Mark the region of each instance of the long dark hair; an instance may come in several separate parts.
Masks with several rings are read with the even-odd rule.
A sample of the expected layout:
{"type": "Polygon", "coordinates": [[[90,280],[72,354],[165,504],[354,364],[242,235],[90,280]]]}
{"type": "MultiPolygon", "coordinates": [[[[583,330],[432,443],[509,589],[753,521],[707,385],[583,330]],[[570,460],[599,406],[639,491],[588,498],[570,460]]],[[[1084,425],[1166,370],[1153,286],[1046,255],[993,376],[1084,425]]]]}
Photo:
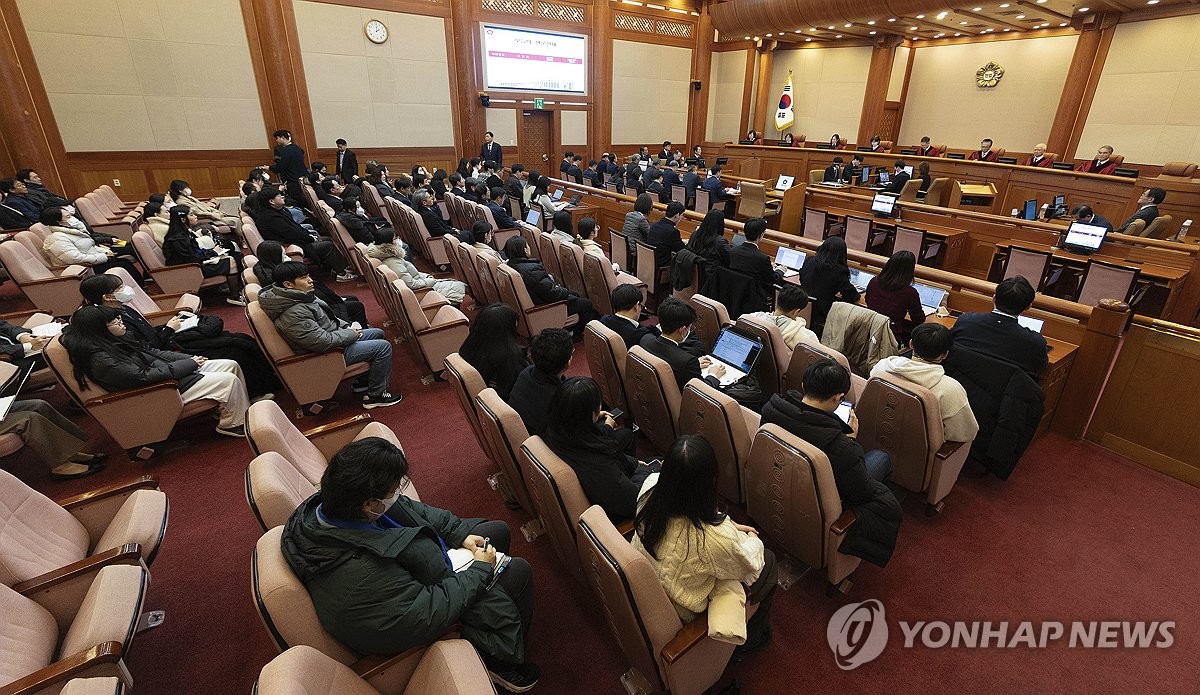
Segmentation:
{"type": "Polygon", "coordinates": [[[716,490],[718,470],[716,456],[710,444],[701,436],[685,435],[678,438],[671,447],[663,464],[658,483],[651,490],[636,514],[634,521],[635,529],[643,545],[652,556],[658,558],[657,552],[671,518],[684,517],[700,530],[706,524],[715,526],[725,522],[726,516],[718,506],[716,490]]]}
{"type": "Polygon", "coordinates": [[[133,342],[114,336],[109,332],[107,324],[121,315],[117,309],[99,305],[88,305],[77,309],[71,317],[69,326],[64,330],[62,341],[74,368],[74,375],[81,390],[87,389],[87,377],[91,375],[91,358],[94,354],[103,352],[127,354],[128,358],[142,363],[146,363],[142,353],[133,342]]]}
{"type": "Polygon", "coordinates": [[[911,285],[914,277],[916,262],[915,255],[910,251],[905,250],[898,252],[891,256],[884,266],[878,278],[880,286],[884,289],[891,291],[896,291],[911,285]]]}
{"type": "Polygon", "coordinates": [[[456,170],[465,180],[470,174],[470,170],[468,167],[468,161],[465,157],[459,159],[458,165],[456,170]]]}
{"type": "Polygon", "coordinates": [[[701,223],[690,237],[687,245],[688,249],[697,255],[703,257],[709,256],[715,253],[724,232],[724,215],[721,210],[713,209],[708,212],[701,223]]]}
{"type": "Polygon", "coordinates": [[[516,310],[504,303],[494,303],[485,307],[471,324],[468,335],[459,350],[459,355],[476,369],[487,384],[499,392],[506,393],[512,388],[518,369],[526,364],[525,351],[518,342],[518,315],[516,310]]]}
{"type": "Polygon", "coordinates": [[[587,449],[612,454],[620,453],[616,438],[602,436],[595,423],[594,415],[602,409],[602,396],[598,384],[590,377],[572,377],[560,384],[549,404],[544,438],[548,447],[562,457],[562,452],[572,449],[587,449]]]}
{"type": "Polygon", "coordinates": [[[259,244],[255,251],[258,261],[253,267],[254,274],[259,280],[261,285],[265,287],[273,283],[273,269],[284,261],[283,246],[279,241],[265,240],[259,244]]]}
{"type": "Polygon", "coordinates": [[[824,264],[848,269],[847,258],[847,247],[844,238],[840,236],[831,236],[824,240],[816,252],[813,261],[818,264],[824,264]]]}

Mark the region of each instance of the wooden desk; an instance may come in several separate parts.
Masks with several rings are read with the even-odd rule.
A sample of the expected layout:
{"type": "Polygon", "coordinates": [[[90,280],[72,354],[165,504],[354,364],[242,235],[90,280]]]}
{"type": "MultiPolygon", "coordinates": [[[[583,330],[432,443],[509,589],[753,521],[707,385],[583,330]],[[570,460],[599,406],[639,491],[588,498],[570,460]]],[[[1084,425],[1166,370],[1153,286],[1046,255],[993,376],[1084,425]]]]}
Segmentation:
{"type": "MultiPolygon", "coordinates": [[[[891,243],[886,249],[888,257],[890,256],[897,226],[924,231],[927,238],[943,244],[942,248],[932,262],[924,265],[940,268],[953,268],[959,265],[962,253],[967,244],[968,233],[963,230],[915,221],[902,220],[893,218],[873,218],[873,228],[882,228],[888,235],[891,243]]],[[[831,218],[844,222],[846,215],[861,216],[863,212],[841,208],[827,208],[826,212],[831,218]]]]}
{"type": "Polygon", "coordinates": [[[599,207],[581,202],[581,204],[565,208],[571,215],[572,227],[577,228],[580,221],[585,218],[590,217],[596,220],[598,227],[600,221],[599,207]]]}

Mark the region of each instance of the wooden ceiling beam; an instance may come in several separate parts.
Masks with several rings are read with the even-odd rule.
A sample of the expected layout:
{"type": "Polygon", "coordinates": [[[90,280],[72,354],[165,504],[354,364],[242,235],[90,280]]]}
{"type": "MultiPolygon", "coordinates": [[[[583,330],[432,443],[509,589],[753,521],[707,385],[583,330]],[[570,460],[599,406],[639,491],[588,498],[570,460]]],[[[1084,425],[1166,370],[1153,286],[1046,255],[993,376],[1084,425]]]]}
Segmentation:
{"type": "Polygon", "coordinates": [[[1052,10],[1041,4],[1027,0],[1015,0],[1015,4],[1058,19],[1061,23],[1063,21],[1070,22],[1072,18],[1052,10]]]}

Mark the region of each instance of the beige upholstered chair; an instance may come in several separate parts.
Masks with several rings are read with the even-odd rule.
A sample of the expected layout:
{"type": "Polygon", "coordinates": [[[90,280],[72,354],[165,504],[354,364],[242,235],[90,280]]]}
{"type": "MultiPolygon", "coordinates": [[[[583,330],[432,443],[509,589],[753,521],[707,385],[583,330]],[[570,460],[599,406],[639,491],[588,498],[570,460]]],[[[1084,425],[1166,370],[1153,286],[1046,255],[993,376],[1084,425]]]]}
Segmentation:
{"type": "Polygon", "coordinates": [[[558,263],[561,275],[557,276],[562,284],[582,297],[590,298],[589,288],[585,282],[583,265],[585,252],[577,243],[564,243],[559,241],[556,246],[558,257],[558,263]]]}
{"type": "Polygon", "coordinates": [[[806,207],[804,210],[803,231],[802,233],[805,238],[813,239],[819,241],[824,239],[827,231],[827,213],[823,210],[818,210],[806,207]]]}
{"type": "Polygon", "coordinates": [[[460,242],[451,235],[447,235],[442,238],[449,248],[453,258],[458,258],[458,265],[455,269],[455,274],[467,283],[469,291],[476,305],[482,307],[487,303],[487,296],[476,266],[474,255],[479,252],[471,246],[460,242]]]}
{"type": "Polygon", "coordinates": [[[810,185],[814,185],[823,182],[824,176],[824,169],[810,169],[809,172],[808,181],[810,185]]]}
{"type": "Polygon", "coordinates": [[[221,275],[204,278],[199,262],[168,266],[162,249],[147,230],[142,230],[133,234],[133,244],[142,263],[160,289],[167,294],[195,293],[201,289],[226,284],[226,277],[221,275]]]}
{"type": "Polygon", "coordinates": [[[81,586],[68,589],[48,585],[24,592],[0,585],[0,642],[6,646],[0,653],[0,692],[8,694],[58,693],[71,678],[114,677],[131,686],[131,678],[123,659],[132,644],[149,581],[149,572],[139,564],[107,567],[85,578],[81,586]]]}
{"type": "Polygon", "coordinates": [[[1168,215],[1160,215],[1149,223],[1139,235],[1146,238],[1159,239],[1164,239],[1169,235],[1174,216],[1168,215]]]}
{"type": "Polygon", "coordinates": [[[59,695],[123,695],[130,691],[122,680],[114,675],[108,677],[78,678],[72,679],[66,685],[59,695]]]}
{"type": "MultiPolygon", "coordinates": [[[[242,233],[247,245],[251,251],[256,252],[263,239],[253,220],[248,217],[243,217],[242,233]]],[[[304,262],[303,248],[293,244],[288,244],[283,247],[284,253],[288,260],[292,260],[300,262],[304,262]]]]}
{"type": "Polygon", "coordinates": [[[106,566],[152,563],[166,531],[169,507],[166,495],[160,491],[154,478],[146,477],[101,488],[57,502],[37,492],[8,472],[0,469],[0,538],[0,583],[24,593],[40,586],[55,585],[60,592],[78,590],[81,596],[94,574],[106,566]]]}
{"type": "Polygon", "coordinates": [[[603,259],[591,254],[584,253],[582,257],[584,280],[587,286],[587,295],[598,313],[602,315],[613,313],[611,302],[611,292],[622,284],[631,284],[642,288],[646,286],[638,278],[623,271],[613,271],[612,264],[603,259]]]}
{"type": "Polygon", "coordinates": [[[581,581],[585,581],[577,553],[573,552],[576,547],[577,523],[580,515],[590,504],[585,495],[574,471],[544,443],[541,437],[533,436],[528,438],[521,446],[519,452],[521,469],[525,476],[532,503],[554,550],[570,573],[581,581]]]}
{"type": "MultiPolygon", "coordinates": [[[[677,695],[702,695],[721,678],[735,645],[708,637],[707,614],[701,614],[686,625],[682,622],[648,559],[625,539],[599,506],[592,506],[579,517],[577,550],[587,583],[601,604],[603,615],[629,665],[648,686],[644,691],[677,695]]],[[[748,617],[755,609],[751,605],[748,617]]]]}
{"type": "Polygon", "coordinates": [[[600,387],[604,403],[624,411],[629,410],[624,384],[627,350],[624,340],[616,333],[605,326],[598,320],[592,320],[586,325],[583,338],[584,348],[591,374],[600,387]]]}
{"type": "MultiPolygon", "coordinates": [[[[784,376],[784,388],[791,390],[802,390],[803,373],[811,363],[823,359],[833,359],[849,371],[851,367],[847,358],[840,352],[815,341],[801,340],[794,348],[784,376]]],[[[851,372],[851,392],[844,398],[851,403],[857,403],[866,382],[865,378],[851,372]]]]}
{"type": "Polygon", "coordinates": [[[486,302],[490,304],[503,301],[500,293],[498,276],[499,272],[499,266],[503,263],[499,257],[464,245],[473,262],[486,298],[486,302]]]}
{"type": "Polygon", "coordinates": [[[830,585],[844,591],[849,589],[848,575],[862,562],[859,558],[840,553],[839,548],[855,519],[852,511],[843,509],[829,461],[820,449],[774,424],[760,426],[754,437],[745,471],[747,511],[773,546],[817,570],[823,570],[830,585]]]}
{"type": "Polygon", "coordinates": [[[633,264],[633,260],[629,251],[630,248],[628,238],[622,231],[612,227],[608,228],[610,240],[610,254],[612,261],[618,265],[619,269],[623,271],[636,273],[636,268],[633,264]]]}
{"type": "Polygon", "coordinates": [[[293,512],[309,497],[317,491],[317,487],[311,482],[291,463],[277,452],[269,451],[252,459],[247,469],[245,477],[246,498],[253,513],[264,531],[274,527],[284,525],[293,512]]]}
{"type": "Polygon", "coordinates": [[[1129,300],[1141,271],[1137,268],[1099,261],[1093,258],[1088,260],[1076,301],[1093,308],[1103,299],[1113,299],[1124,302],[1129,300]]]}
{"type": "Polygon", "coordinates": [[[217,407],[217,400],[201,399],[183,404],[176,380],[167,380],[146,386],[115,392],[106,391],[89,378],[86,388],[80,388],[74,374],[74,368],[59,338],[55,337],[44,349],[43,354],[45,361],[74,402],[84,408],[128,454],[131,459],[149,459],[156,453],[154,444],[167,440],[177,421],[207,412],[217,407]]]}
{"type": "Polygon", "coordinates": [[[901,202],[916,202],[922,181],[918,178],[913,178],[906,182],[900,193],[898,200],[901,202]]]}
{"type": "Polygon", "coordinates": [[[561,281],[563,276],[559,260],[558,247],[562,242],[551,234],[543,231],[538,233],[538,248],[539,252],[538,256],[544,267],[554,278],[561,281]]]}
{"type": "Polygon", "coordinates": [[[774,321],[751,315],[744,315],[738,318],[736,325],[738,329],[759,339],[763,344],[764,348],[755,364],[753,372],[757,377],[765,398],[784,390],[784,375],[791,360],[792,352],[787,346],[783,338],[781,331],[774,321]]]}
{"type": "Polygon", "coordinates": [[[566,299],[536,306],[530,296],[523,280],[518,272],[505,264],[498,264],[496,278],[500,289],[501,301],[516,309],[519,317],[518,326],[520,335],[528,340],[546,328],[566,328],[576,325],[580,316],[568,313],[566,299]]]}
{"type": "Polygon", "coordinates": [[[697,293],[690,298],[689,302],[697,314],[697,320],[693,328],[695,335],[707,350],[711,350],[721,330],[732,323],[725,305],[718,301],[697,293]]]}
{"type": "Polygon", "coordinates": [[[695,192],[695,211],[705,215],[712,207],[712,202],[708,191],[700,188],[697,188],[695,192]]]}
{"type": "Polygon", "coordinates": [[[529,515],[536,516],[537,512],[530,493],[527,480],[521,469],[518,453],[520,447],[530,436],[519,414],[503,401],[494,389],[485,388],[475,398],[481,432],[490,445],[486,450],[499,468],[500,479],[496,482],[504,497],[511,498],[529,515]]]}
{"type": "Polygon", "coordinates": [[[869,380],[855,409],[859,422],[857,439],[865,450],[879,449],[889,452],[894,467],[888,481],[913,492],[926,493],[927,505],[926,513],[931,516],[940,511],[969,454],[970,443],[949,442],[944,439],[941,410],[937,397],[926,388],[895,375],[886,374],[869,380]]]}
{"type": "Polygon", "coordinates": [[[304,431],[298,430],[274,400],[262,400],[251,405],[246,414],[246,437],[255,456],[270,452],[279,453],[289,462],[313,485],[318,485],[330,460],[336,452],[351,442],[370,437],[380,437],[400,447],[400,443],[392,430],[385,425],[373,421],[369,414],[362,413],[304,431]]]}
{"type": "Polygon", "coordinates": [[[252,596],[260,617],[277,648],[281,651],[300,645],[311,647],[338,662],[348,666],[381,692],[400,692],[415,672],[426,647],[417,647],[394,655],[371,655],[362,658],[331,636],[321,625],[309,592],[291,568],[283,554],[281,542],[283,527],[275,527],[260,537],[252,556],[252,596]]]}
{"type": "Polygon", "coordinates": [[[309,646],[299,645],[285,651],[263,667],[255,687],[256,695],[479,695],[493,692],[489,674],[471,643],[461,639],[437,641],[424,650],[409,678],[389,689],[377,689],[365,679],[370,673],[369,665],[349,667],[309,646]]]}
{"type": "Polygon", "coordinates": [[[701,435],[713,446],[719,466],[717,488],[718,494],[728,500],[739,503],[745,501],[744,467],[749,455],[752,438],[760,423],[760,415],[740,405],[731,397],[701,380],[692,378],[683,389],[678,421],[679,435],[701,435]]]}
{"type": "Polygon", "coordinates": [[[1195,174],[1197,170],[1197,164],[1186,162],[1167,162],[1163,166],[1158,178],[1162,178],[1178,180],[1183,180],[1192,178],[1195,174]]]}
{"type": "Polygon", "coordinates": [[[466,338],[469,330],[469,320],[457,307],[450,305],[441,306],[431,318],[427,317],[416,294],[404,284],[402,280],[397,279],[392,282],[392,291],[398,295],[400,308],[412,329],[413,341],[418,351],[427,374],[435,374],[442,371],[445,358],[459,348],[466,338]]]}
{"type": "Polygon", "coordinates": [[[1003,279],[1008,279],[1019,275],[1025,277],[1033,287],[1035,291],[1040,291],[1043,287],[1045,281],[1049,274],[1050,265],[1053,257],[1051,252],[1025,248],[1017,245],[1010,245],[1007,259],[1004,266],[1003,279]]]}
{"type": "Polygon", "coordinates": [[[118,218],[110,218],[93,200],[84,196],[74,200],[74,206],[94,232],[108,234],[129,241],[134,233],[139,215],[133,214],[128,214],[118,218]]]}
{"type": "Polygon", "coordinates": [[[247,304],[246,313],[251,330],[264,354],[272,364],[277,375],[299,404],[310,414],[318,414],[323,408],[319,402],[331,398],[342,381],[368,372],[370,366],[366,362],[346,365],[341,348],[324,353],[296,353],[277,330],[272,321],[261,308],[257,300],[247,304]]]}
{"type": "Polygon", "coordinates": [[[760,183],[742,181],[740,186],[741,194],[738,198],[737,214],[748,218],[769,217],[780,214],[782,202],[778,201],[767,202],[766,198],[765,187],[760,183]]]}
{"type": "Polygon", "coordinates": [[[107,270],[105,274],[112,275],[120,278],[125,286],[131,288],[133,292],[133,298],[128,304],[142,314],[147,321],[154,325],[161,325],[182,311],[197,312],[200,306],[200,299],[197,295],[189,293],[166,294],[149,296],[124,268],[115,267],[107,270]]]}
{"type": "Polygon", "coordinates": [[[61,269],[51,269],[41,253],[36,254],[20,243],[2,243],[0,247],[0,261],[17,286],[37,309],[55,316],[68,316],[80,305],[79,283],[93,274],[92,268],[79,265],[71,265],[61,269]]]}
{"type": "Polygon", "coordinates": [[[666,454],[678,436],[678,421],[681,396],[680,390],[671,367],[664,361],[639,346],[635,346],[628,351],[625,370],[625,389],[630,409],[634,419],[657,451],[666,454]]]}
{"type": "Polygon", "coordinates": [[[456,352],[446,356],[444,376],[451,386],[460,408],[471,427],[481,450],[490,458],[494,456],[490,448],[490,444],[483,434],[480,423],[475,399],[487,386],[479,372],[456,352]]]}

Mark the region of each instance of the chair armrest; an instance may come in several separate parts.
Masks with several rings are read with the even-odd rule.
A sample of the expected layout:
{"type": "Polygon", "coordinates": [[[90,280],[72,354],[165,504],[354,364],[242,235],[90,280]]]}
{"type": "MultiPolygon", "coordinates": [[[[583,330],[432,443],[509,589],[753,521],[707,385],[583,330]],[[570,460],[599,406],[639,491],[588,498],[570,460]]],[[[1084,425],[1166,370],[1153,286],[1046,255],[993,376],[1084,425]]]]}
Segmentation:
{"type": "Polygon", "coordinates": [[[147,476],[138,479],[105,487],[70,498],[62,506],[88,531],[91,543],[97,543],[130,497],[139,490],[158,490],[158,481],[154,478],[147,476]]]}
{"type": "Polygon", "coordinates": [[[963,445],[968,443],[962,442],[945,441],[940,449],[935,454],[935,458],[943,460],[948,459],[954,455],[963,445]]]}
{"type": "Polygon", "coordinates": [[[159,484],[157,478],[150,476],[143,476],[136,479],[95,489],[57,502],[61,506],[68,511],[87,503],[91,503],[111,497],[126,496],[139,489],[159,489],[159,484]]]}
{"type": "Polygon", "coordinates": [[[278,366],[284,366],[294,364],[301,363],[307,360],[331,354],[338,354],[340,357],[343,353],[343,348],[335,348],[323,353],[302,353],[274,360],[274,363],[278,366]]]}
{"type": "Polygon", "coordinates": [[[0,688],[0,695],[32,695],[46,690],[57,684],[64,684],[73,678],[85,675],[116,675],[128,684],[128,674],[122,661],[123,645],[119,642],[112,641],[96,645],[87,650],[63,658],[37,671],[0,688]],[[93,674],[87,673],[99,667],[110,672],[106,674],[97,673],[93,674]]]}
{"type": "Polygon", "coordinates": [[[428,644],[414,647],[399,653],[387,654],[377,654],[365,656],[351,664],[350,668],[360,677],[364,680],[369,681],[393,665],[419,654],[428,648],[433,642],[457,638],[461,629],[461,625],[457,623],[451,626],[439,637],[428,644]]]}
{"type": "Polygon", "coordinates": [[[526,314],[532,314],[561,306],[566,310],[567,300],[560,300],[552,302],[534,306],[525,311],[526,314]]]}
{"type": "MultiPolygon", "coordinates": [[[[143,316],[147,322],[154,326],[158,326],[163,325],[173,317],[177,316],[180,312],[179,308],[146,313],[143,316]]],[[[181,296],[186,293],[182,293],[175,296],[181,296]]]]}
{"type": "Polygon", "coordinates": [[[684,625],[676,635],[661,651],[661,655],[665,663],[672,664],[679,660],[691,649],[708,637],[707,613],[699,615],[692,621],[684,625]]]}
{"type": "Polygon", "coordinates": [[[14,591],[30,597],[37,593],[54,588],[81,576],[93,574],[105,566],[134,564],[140,561],[140,544],[130,543],[91,556],[11,586],[14,591]]]}
{"type": "Polygon", "coordinates": [[[17,284],[23,287],[59,284],[68,282],[77,284],[81,279],[78,274],[69,275],[65,272],[74,266],[68,266],[60,276],[53,277],[35,280],[29,280],[21,281],[17,284]]]}
{"type": "Polygon", "coordinates": [[[416,331],[416,335],[429,335],[450,330],[455,329],[461,326],[468,326],[469,322],[466,318],[456,320],[443,324],[416,331]]]}
{"type": "Polygon", "coordinates": [[[322,455],[329,459],[344,446],[355,439],[364,428],[374,420],[368,413],[362,413],[330,423],[318,426],[302,432],[307,439],[321,451],[322,455]]]}
{"type": "Polygon", "coordinates": [[[85,408],[95,406],[107,405],[131,398],[143,396],[161,390],[168,388],[172,390],[178,391],[178,382],[174,380],[166,380],[168,381],[159,382],[145,386],[109,394],[91,399],[84,403],[85,408]]]}
{"type": "Polygon", "coordinates": [[[840,536],[845,535],[855,522],[856,517],[852,509],[846,509],[838,519],[831,525],[830,530],[833,534],[840,536]]]}

